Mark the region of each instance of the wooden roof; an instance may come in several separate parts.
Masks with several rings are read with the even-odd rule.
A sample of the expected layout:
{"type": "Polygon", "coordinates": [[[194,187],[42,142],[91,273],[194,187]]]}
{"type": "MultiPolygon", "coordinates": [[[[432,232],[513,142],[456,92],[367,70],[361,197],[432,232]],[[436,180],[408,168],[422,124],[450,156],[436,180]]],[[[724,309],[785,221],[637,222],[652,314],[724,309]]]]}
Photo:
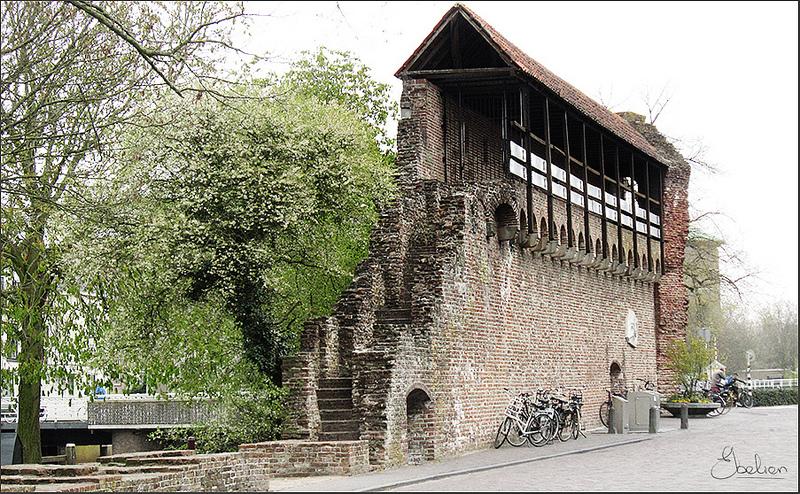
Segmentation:
{"type": "Polygon", "coordinates": [[[552,72],[529,56],[499,33],[488,23],[463,4],[457,3],[441,19],[422,43],[396,72],[395,76],[402,77],[407,75],[426,51],[430,49],[438,39],[451,33],[448,26],[457,21],[459,15],[468,22],[497,53],[505,65],[519,70],[522,74],[538,82],[580,113],[617,137],[663,164],[664,160],[656,148],[652,145],[622,117],[609,110],[552,72]]]}

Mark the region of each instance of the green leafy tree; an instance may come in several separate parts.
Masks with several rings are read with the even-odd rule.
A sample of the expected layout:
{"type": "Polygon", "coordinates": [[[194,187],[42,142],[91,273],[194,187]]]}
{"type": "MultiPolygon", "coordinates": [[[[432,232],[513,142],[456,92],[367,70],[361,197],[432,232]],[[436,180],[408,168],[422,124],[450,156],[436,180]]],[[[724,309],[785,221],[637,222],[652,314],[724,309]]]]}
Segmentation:
{"type": "Polygon", "coordinates": [[[33,463],[41,460],[39,413],[42,380],[61,383],[71,381],[91,388],[92,376],[82,371],[98,317],[97,278],[71,279],[65,257],[70,249],[56,230],[63,221],[90,221],[103,210],[86,199],[87,185],[107,179],[119,133],[130,125],[137,125],[156,106],[147,100],[165,87],[178,94],[203,90],[202,85],[213,77],[214,49],[230,46],[227,36],[231,21],[242,15],[241,6],[232,3],[202,2],[73,2],[1,2],[2,38],[0,80],[0,126],[2,165],[0,180],[2,214],[0,274],[2,294],[3,355],[9,356],[18,350],[19,367],[3,370],[2,385],[6,393],[18,389],[18,431],[23,461],[33,463]]]}
{"type": "MultiPolygon", "coordinates": [[[[120,205],[105,242],[94,241],[102,232],[78,231],[73,237],[85,239],[79,253],[117,282],[107,289],[111,327],[102,340],[106,353],[115,355],[122,362],[114,374],[131,381],[144,374],[149,383],[191,393],[222,391],[225,375],[216,382],[201,371],[187,377],[185,359],[170,365],[159,364],[173,355],[163,350],[184,344],[182,355],[219,337],[206,337],[206,332],[226,327],[217,356],[208,358],[242,366],[236,352],[279,384],[281,357],[291,351],[300,326],[309,317],[326,313],[351,278],[356,265],[366,254],[370,228],[376,222],[378,205],[392,197],[393,168],[379,147],[372,127],[342,105],[302,94],[272,98],[272,89],[253,87],[247,98],[222,103],[212,99],[191,100],[169,108],[180,115],[182,124],[160,127],[156,123],[130,135],[125,158],[132,166],[106,193],[115,197],[107,201],[120,205]],[[159,344],[146,338],[162,338],[159,344]],[[160,351],[157,360],[150,350],[160,351]],[[171,328],[177,325],[179,336],[171,328]]],[[[176,122],[175,114],[159,115],[166,121],[176,122]]],[[[82,277],[90,278],[101,274],[87,271],[82,277]]]]}
{"type": "Polygon", "coordinates": [[[320,46],[316,51],[304,51],[301,57],[295,61],[289,71],[282,77],[281,86],[283,90],[312,97],[326,103],[336,103],[351,111],[367,124],[387,157],[393,161],[394,155],[393,150],[395,143],[387,133],[387,124],[397,117],[397,104],[391,96],[391,87],[374,79],[369,68],[349,52],[332,50],[320,46]]]}
{"type": "Polygon", "coordinates": [[[667,361],[667,368],[673,371],[682,388],[682,397],[691,401],[700,401],[702,397],[696,396],[697,383],[706,379],[707,368],[711,363],[714,357],[714,350],[706,345],[702,339],[690,336],[687,341],[679,340],[671,341],[666,351],[667,361]]]}

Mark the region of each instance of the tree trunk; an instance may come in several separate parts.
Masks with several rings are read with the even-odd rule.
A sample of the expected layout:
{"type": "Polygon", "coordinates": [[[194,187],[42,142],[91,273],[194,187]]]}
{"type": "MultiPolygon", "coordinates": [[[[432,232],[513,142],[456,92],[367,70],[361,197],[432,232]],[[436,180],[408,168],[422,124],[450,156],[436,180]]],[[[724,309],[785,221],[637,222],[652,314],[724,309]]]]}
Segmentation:
{"type": "MultiPolygon", "coordinates": [[[[30,375],[26,373],[20,373],[18,404],[17,435],[22,449],[22,462],[28,464],[41,462],[41,434],[39,416],[41,397],[41,381],[38,375],[30,375]]],[[[41,353],[41,345],[38,345],[39,353],[41,353]]],[[[23,348],[21,356],[25,353],[23,348]]]]}
{"type": "Polygon", "coordinates": [[[22,320],[18,373],[19,381],[17,434],[22,450],[22,461],[27,464],[41,463],[41,434],[39,416],[41,401],[42,376],[46,365],[44,350],[47,336],[46,323],[46,310],[47,296],[52,276],[40,261],[44,251],[43,232],[44,228],[40,227],[28,236],[21,265],[15,266],[20,282],[25,314],[22,320]]]}

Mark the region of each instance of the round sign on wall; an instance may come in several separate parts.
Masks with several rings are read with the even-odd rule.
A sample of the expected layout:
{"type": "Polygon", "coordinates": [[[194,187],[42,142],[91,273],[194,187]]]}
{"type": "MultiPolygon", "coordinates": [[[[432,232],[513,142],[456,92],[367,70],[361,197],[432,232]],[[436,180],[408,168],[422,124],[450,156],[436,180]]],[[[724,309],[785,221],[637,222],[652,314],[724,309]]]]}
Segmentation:
{"type": "Polygon", "coordinates": [[[638,321],[636,316],[633,310],[629,309],[625,322],[625,336],[627,343],[633,347],[637,347],[638,337],[638,321]]]}

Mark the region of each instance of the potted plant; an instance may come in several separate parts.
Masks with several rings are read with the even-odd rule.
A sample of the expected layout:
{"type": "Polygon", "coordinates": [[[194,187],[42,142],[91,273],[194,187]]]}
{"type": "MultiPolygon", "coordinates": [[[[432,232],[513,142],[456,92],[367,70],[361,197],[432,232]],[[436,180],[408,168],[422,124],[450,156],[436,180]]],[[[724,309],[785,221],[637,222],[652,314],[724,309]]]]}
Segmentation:
{"type": "Polygon", "coordinates": [[[679,417],[683,403],[687,404],[689,415],[704,415],[718,408],[719,404],[712,401],[702,393],[698,391],[698,382],[705,380],[707,367],[714,358],[713,349],[707,347],[704,341],[695,337],[691,337],[686,341],[680,340],[672,341],[667,350],[667,368],[673,371],[680,384],[681,391],[668,397],[666,401],[662,403],[662,407],[668,410],[674,416],[679,417]]]}

